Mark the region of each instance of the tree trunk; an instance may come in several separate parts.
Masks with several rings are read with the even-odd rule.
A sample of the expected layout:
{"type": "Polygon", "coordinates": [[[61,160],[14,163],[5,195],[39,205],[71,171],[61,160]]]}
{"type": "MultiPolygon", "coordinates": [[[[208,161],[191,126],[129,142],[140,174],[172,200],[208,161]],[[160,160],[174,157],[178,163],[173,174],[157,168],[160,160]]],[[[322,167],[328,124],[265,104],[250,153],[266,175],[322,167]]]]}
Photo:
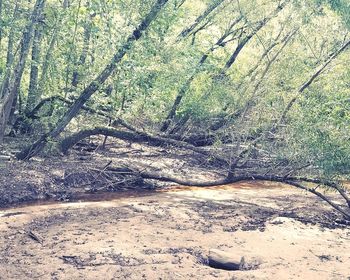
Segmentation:
{"type": "Polygon", "coordinates": [[[15,24],[14,23],[17,18],[19,7],[18,2],[16,2],[11,23],[11,27],[9,32],[8,39],[7,51],[6,60],[6,70],[0,90],[0,100],[4,98],[7,93],[11,72],[11,68],[13,63],[14,55],[13,49],[15,28],[14,29],[15,24]]]}
{"type": "Polygon", "coordinates": [[[126,42],[118,50],[113,57],[111,61],[104,69],[82,92],[79,97],[50,132],[44,135],[36,142],[17,154],[17,159],[28,159],[37,154],[44,148],[48,140],[57,137],[77,114],[82,107],[86,102],[113,73],[117,65],[125,55],[131,49],[135,42],[141,38],[142,34],[156,17],[168,0],[157,0],[150,11],[141,23],[128,38],[126,42]]]}
{"type": "Polygon", "coordinates": [[[40,54],[41,56],[40,48],[42,36],[42,33],[41,26],[37,25],[34,34],[32,46],[32,55],[31,59],[32,59],[30,74],[30,80],[28,94],[27,102],[25,110],[26,113],[31,111],[34,107],[37,102],[38,98],[38,67],[40,60],[40,54]]]}
{"type": "MultiPolygon", "coordinates": [[[[59,30],[61,26],[64,17],[64,13],[62,13],[62,14],[57,21],[47,50],[44,58],[42,64],[41,71],[41,75],[39,80],[37,89],[36,102],[39,101],[42,95],[45,88],[45,83],[47,79],[48,71],[51,59],[59,33],[59,30]]],[[[63,0],[62,6],[63,10],[63,11],[68,8],[69,1],[67,0],[63,0]]]]}
{"type": "MultiPolygon", "coordinates": [[[[73,71],[72,80],[72,85],[73,87],[77,87],[80,82],[80,80],[79,67],[85,64],[88,53],[90,46],[90,41],[92,25],[92,19],[95,15],[88,15],[88,17],[84,25],[84,30],[83,47],[79,60],[76,66],[77,68],[73,71]]],[[[87,6],[89,5],[88,3],[87,6]]]]}
{"type": "Polygon", "coordinates": [[[176,114],[176,112],[185,94],[188,90],[198,71],[198,69],[195,73],[190,76],[190,77],[180,89],[171,108],[171,109],[168,114],[162,125],[160,130],[161,132],[165,132],[169,127],[176,114]]]}
{"type": "Polygon", "coordinates": [[[2,142],[7,124],[10,114],[13,103],[17,96],[20,86],[21,81],[23,74],[25,65],[29,50],[29,46],[30,44],[34,26],[40,15],[44,6],[45,0],[37,0],[33,9],[32,15],[30,20],[26,27],[21,40],[20,45],[20,51],[18,63],[15,67],[13,77],[11,80],[7,89],[7,94],[5,94],[4,100],[1,108],[0,109],[0,142],[2,142]]]}

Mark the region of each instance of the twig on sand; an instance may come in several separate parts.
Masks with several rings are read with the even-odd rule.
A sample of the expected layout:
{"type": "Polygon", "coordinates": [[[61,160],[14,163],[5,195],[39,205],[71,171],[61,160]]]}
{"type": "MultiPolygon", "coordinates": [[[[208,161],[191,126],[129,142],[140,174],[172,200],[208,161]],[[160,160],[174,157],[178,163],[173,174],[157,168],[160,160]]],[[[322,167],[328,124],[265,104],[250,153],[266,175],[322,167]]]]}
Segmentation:
{"type": "Polygon", "coordinates": [[[43,238],[35,232],[33,231],[28,231],[27,233],[30,238],[39,243],[42,245],[43,245],[43,238]]]}

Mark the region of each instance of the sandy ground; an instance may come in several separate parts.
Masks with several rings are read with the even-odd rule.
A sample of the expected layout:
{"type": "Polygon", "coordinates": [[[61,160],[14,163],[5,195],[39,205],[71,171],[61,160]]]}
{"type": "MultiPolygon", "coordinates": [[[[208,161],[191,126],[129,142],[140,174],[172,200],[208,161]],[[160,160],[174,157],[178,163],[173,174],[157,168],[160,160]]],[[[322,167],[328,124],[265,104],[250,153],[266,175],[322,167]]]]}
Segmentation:
{"type": "Polygon", "coordinates": [[[98,202],[81,202],[28,206],[0,211],[0,279],[6,280],[15,279],[172,279],[331,279],[350,279],[350,227],[320,223],[329,219],[327,206],[312,196],[284,186],[249,182],[225,187],[200,189],[192,188],[172,190],[118,198],[106,193],[108,201],[98,202]],[[207,258],[209,249],[216,249],[245,258],[259,265],[256,269],[244,271],[226,271],[209,267],[207,258]]]}

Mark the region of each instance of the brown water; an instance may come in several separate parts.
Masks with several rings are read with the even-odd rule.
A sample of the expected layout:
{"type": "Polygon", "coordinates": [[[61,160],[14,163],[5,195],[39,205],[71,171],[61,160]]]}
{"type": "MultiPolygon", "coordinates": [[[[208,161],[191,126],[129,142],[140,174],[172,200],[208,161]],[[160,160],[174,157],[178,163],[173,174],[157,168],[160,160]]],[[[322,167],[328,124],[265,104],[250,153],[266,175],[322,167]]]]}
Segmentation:
{"type": "Polygon", "coordinates": [[[78,202],[90,202],[109,201],[120,200],[128,198],[132,198],[152,196],[156,195],[159,191],[150,190],[146,191],[147,190],[138,191],[131,191],[109,192],[82,193],[74,194],[73,197],[63,201],[52,199],[43,199],[32,201],[22,202],[19,204],[15,204],[8,207],[4,207],[0,208],[0,211],[4,210],[18,209],[25,208],[29,206],[38,206],[66,204],[78,202]]]}
{"type": "Polygon", "coordinates": [[[91,202],[97,202],[120,201],[131,198],[150,197],[156,197],[161,194],[168,193],[177,193],[182,192],[201,193],[208,191],[221,190],[219,191],[246,190],[279,189],[286,187],[286,185],[279,183],[263,181],[244,181],[244,182],[206,187],[182,186],[175,185],[160,189],[154,190],[136,190],[113,192],[78,193],[74,194],[69,200],[64,201],[60,201],[53,199],[45,199],[33,201],[30,201],[8,207],[0,208],[0,210],[13,210],[15,209],[19,211],[23,208],[34,206],[63,205],[68,203],[91,202]]]}
{"type": "MultiPolygon", "coordinates": [[[[240,190],[263,191],[277,189],[296,189],[288,185],[276,182],[266,181],[252,180],[250,181],[245,181],[224,185],[210,186],[206,187],[186,186],[173,185],[161,189],[151,190],[136,190],[112,192],[79,193],[75,193],[69,200],[64,201],[60,201],[52,199],[46,199],[33,201],[29,201],[7,207],[1,207],[0,211],[21,209],[30,206],[61,205],[77,202],[95,202],[122,201],[129,198],[150,197],[156,197],[161,194],[168,193],[173,193],[190,192],[194,197],[197,192],[198,196],[202,196],[203,192],[216,190],[217,191],[227,191],[228,196],[230,192],[240,190]]],[[[350,189],[350,181],[344,181],[343,185],[350,189]]],[[[210,197],[210,192],[203,195],[210,197]]]]}
{"type": "Polygon", "coordinates": [[[280,188],[286,186],[286,185],[281,183],[268,181],[255,181],[251,180],[253,181],[246,181],[240,182],[224,185],[219,185],[206,187],[186,186],[172,186],[159,190],[159,192],[175,192],[179,191],[188,190],[197,191],[205,189],[210,190],[214,189],[219,190],[227,190],[238,189],[236,190],[242,189],[240,190],[249,189],[263,189],[280,188]]]}

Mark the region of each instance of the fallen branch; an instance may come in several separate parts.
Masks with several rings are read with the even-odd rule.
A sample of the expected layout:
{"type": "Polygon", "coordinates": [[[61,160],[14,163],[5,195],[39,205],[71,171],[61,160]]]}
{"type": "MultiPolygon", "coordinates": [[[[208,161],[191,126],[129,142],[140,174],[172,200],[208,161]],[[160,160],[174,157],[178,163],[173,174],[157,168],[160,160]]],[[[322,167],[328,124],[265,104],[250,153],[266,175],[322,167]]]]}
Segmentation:
{"type": "MultiPolygon", "coordinates": [[[[314,188],[304,186],[302,183],[304,182],[308,183],[309,182],[315,183],[320,182],[321,185],[321,180],[308,178],[286,177],[271,175],[264,175],[238,176],[211,181],[199,182],[200,181],[185,180],[181,179],[171,176],[162,174],[158,172],[152,171],[138,171],[134,169],[127,169],[130,173],[135,172],[136,174],[144,179],[152,179],[166,182],[170,182],[185,186],[207,187],[230,184],[243,181],[248,181],[255,180],[277,182],[289,185],[309,192],[317,196],[321,199],[329,204],[332,208],[336,210],[343,215],[345,219],[350,220],[350,207],[344,206],[339,205],[323,194],[318,191],[314,188]]],[[[324,182],[323,184],[324,186],[333,185],[333,182],[324,182]]],[[[112,167],[108,167],[107,170],[112,171],[117,171],[120,169],[115,169],[112,167]]],[[[336,187],[335,190],[339,190],[336,187]]],[[[343,190],[344,194],[346,192],[343,190]]],[[[342,193],[338,192],[342,195],[342,193]]]]}
{"type": "Polygon", "coordinates": [[[29,231],[28,234],[29,237],[35,241],[41,244],[42,246],[43,242],[43,238],[33,231],[29,231]]]}

